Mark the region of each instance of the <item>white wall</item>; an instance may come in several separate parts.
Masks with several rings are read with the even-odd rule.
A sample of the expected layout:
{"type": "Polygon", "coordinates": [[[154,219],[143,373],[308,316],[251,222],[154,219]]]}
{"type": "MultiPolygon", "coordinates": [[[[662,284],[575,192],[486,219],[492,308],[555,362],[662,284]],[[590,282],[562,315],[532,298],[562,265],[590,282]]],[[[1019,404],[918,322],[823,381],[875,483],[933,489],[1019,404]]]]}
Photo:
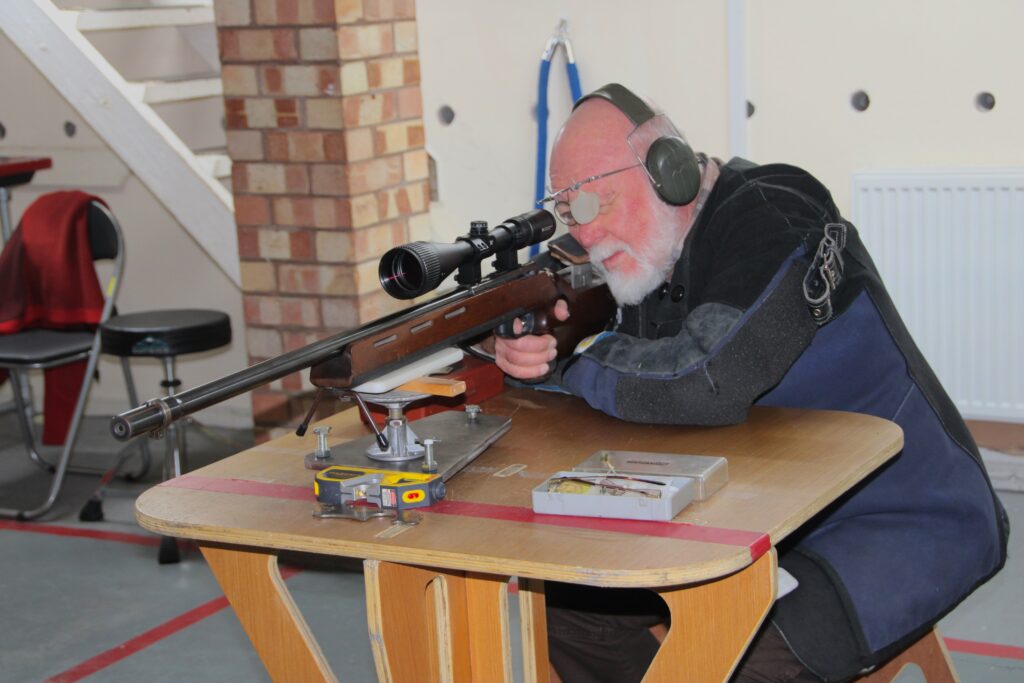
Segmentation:
{"type": "Polygon", "coordinates": [[[810,169],[830,187],[841,209],[849,213],[852,172],[859,170],[915,167],[1002,166],[1024,164],[1024,90],[1021,86],[1024,45],[1019,36],[1024,23],[1024,4],[1016,0],[902,0],[850,0],[823,2],[812,0],[776,0],[770,2],[747,2],[749,92],[757,113],[749,120],[752,157],[759,162],[787,161],[810,169]],[[859,113],[850,106],[850,95],[864,89],[872,99],[869,109],[859,113]],[[983,90],[995,94],[996,107],[987,112],[977,110],[974,97],[983,90]]]}
{"type": "MultiPolygon", "coordinates": [[[[108,148],[7,38],[0,33],[0,93],[0,120],[6,128],[6,137],[0,141],[0,155],[10,156],[23,154],[52,156],[54,169],[37,173],[31,184],[13,188],[12,212],[15,222],[27,205],[42,193],[74,187],[103,197],[117,216],[126,236],[126,268],[117,305],[122,313],[164,308],[210,308],[225,311],[231,318],[235,341],[227,348],[179,358],[178,375],[187,389],[246,366],[245,332],[240,291],[206,255],[161,204],[108,148]],[[72,121],[78,130],[73,138],[64,137],[64,121],[72,121]]],[[[88,414],[108,415],[128,407],[119,360],[105,356],[100,368],[101,382],[92,389],[88,414]]],[[[198,418],[210,424],[243,427],[251,424],[251,406],[247,394],[199,413],[198,418]]],[[[160,362],[152,359],[133,360],[136,386],[142,399],[167,393],[158,385],[163,371],[160,362]]],[[[2,396],[10,396],[5,387],[2,396]]]]}
{"type": "MultiPolygon", "coordinates": [[[[1018,35],[1024,23],[1024,4],[1015,0],[980,0],[970,3],[953,0],[775,0],[771,2],[662,0],[628,3],[612,0],[522,0],[514,3],[495,0],[422,0],[417,4],[427,145],[437,162],[440,200],[431,208],[436,239],[450,239],[468,229],[468,221],[479,217],[493,222],[528,209],[533,197],[536,133],[530,109],[535,104],[540,54],[560,17],[568,19],[584,93],[616,79],[660,103],[696,148],[726,159],[736,151],[730,148],[727,14],[731,6],[745,16],[746,93],[757,109],[747,123],[747,156],[758,162],[784,161],[806,167],[830,187],[841,209],[848,213],[851,175],[856,169],[919,166],[1020,165],[1024,148],[1024,90],[1019,85],[1024,46],[1018,35]],[[973,98],[982,90],[993,92],[998,102],[990,113],[976,110],[973,98]],[[868,111],[859,114],[849,105],[852,92],[864,89],[872,99],[868,111]],[[442,127],[436,112],[445,103],[456,111],[454,124],[442,127]]],[[[568,86],[561,55],[551,69],[549,143],[569,110],[568,86]]]]}
{"type": "MultiPolygon", "coordinates": [[[[417,2],[424,114],[428,150],[436,158],[440,201],[431,206],[435,240],[449,240],[468,230],[470,220],[484,219],[494,223],[532,208],[537,136],[532,111],[536,98],[541,55],[560,18],[567,18],[584,93],[617,80],[656,100],[696,145],[717,154],[727,154],[726,3],[657,0],[629,3],[613,0],[521,0],[513,3],[494,0],[421,0],[417,2]],[[442,104],[454,108],[455,120],[449,127],[441,125],[437,113],[442,104]]],[[[549,143],[570,111],[571,103],[563,56],[560,52],[552,66],[549,88],[549,143]]]]}

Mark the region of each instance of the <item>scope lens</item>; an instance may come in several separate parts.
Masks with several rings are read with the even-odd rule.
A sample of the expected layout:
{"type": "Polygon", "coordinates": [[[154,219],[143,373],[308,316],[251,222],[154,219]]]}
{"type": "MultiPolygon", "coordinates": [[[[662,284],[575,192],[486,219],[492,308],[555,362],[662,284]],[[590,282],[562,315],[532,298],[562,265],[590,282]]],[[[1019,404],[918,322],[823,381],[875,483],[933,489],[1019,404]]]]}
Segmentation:
{"type": "Polygon", "coordinates": [[[386,259],[380,272],[381,283],[385,290],[394,295],[411,293],[415,296],[423,285],[425,277],[422,265],[416,256],[403,249],[397,249],[390,259],[386,259]]]}

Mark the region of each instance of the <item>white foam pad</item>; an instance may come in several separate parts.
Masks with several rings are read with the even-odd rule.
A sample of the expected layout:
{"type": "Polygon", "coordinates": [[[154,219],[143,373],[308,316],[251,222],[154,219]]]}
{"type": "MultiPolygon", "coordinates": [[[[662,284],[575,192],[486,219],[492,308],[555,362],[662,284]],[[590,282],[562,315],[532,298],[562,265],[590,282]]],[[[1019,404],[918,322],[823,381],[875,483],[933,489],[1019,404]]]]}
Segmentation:
{"type": "Polygon", "coordinates": [[[464,354],[462,350],[454,347],[443,349],[382,376],[353,388],[353,390],[361,393],[378,394],[390,391],[403,384],[412,380],[440,370],[461,361],[464,354]]]}

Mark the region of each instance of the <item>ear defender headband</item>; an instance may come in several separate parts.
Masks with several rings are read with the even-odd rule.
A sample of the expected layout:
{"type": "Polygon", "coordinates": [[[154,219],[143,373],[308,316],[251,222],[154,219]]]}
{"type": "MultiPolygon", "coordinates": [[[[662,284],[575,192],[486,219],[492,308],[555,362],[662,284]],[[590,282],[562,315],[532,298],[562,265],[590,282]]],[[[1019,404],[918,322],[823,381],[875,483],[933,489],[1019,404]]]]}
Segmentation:
{"type": "Polygon", "coordinates": [[[580,98],[574,105],[574,110],[588,99],[599,98],[608,101],[628,117],[635,127],[627,141],[642,164],[657,194],[668,204],[678,206],[688,204],[696,198],[701,184],[701,170],[697,157],[689,145],[665,117],[654,112],[642,99],[621,84],[611,83],[580,98]],[[643,153],[644,138],[655,137],[643,153]],[[644,130],[649,126],[654,127],[653,132],[644,130]]]}

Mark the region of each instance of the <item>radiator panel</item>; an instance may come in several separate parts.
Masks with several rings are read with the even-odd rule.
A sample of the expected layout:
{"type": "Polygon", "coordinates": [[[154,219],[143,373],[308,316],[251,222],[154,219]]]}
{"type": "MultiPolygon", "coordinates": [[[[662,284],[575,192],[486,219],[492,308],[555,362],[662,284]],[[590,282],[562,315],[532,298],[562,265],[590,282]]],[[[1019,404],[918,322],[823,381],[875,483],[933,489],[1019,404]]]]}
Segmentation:
{"type": "Polygon", "coordinates": [[[885,171],[854,173],[851,217],[869,250],[898,309],[913,337],[965,418],[1024,422],[1024,362],[1020,359],[1024,345],[1024,168],[885,171]]]}

